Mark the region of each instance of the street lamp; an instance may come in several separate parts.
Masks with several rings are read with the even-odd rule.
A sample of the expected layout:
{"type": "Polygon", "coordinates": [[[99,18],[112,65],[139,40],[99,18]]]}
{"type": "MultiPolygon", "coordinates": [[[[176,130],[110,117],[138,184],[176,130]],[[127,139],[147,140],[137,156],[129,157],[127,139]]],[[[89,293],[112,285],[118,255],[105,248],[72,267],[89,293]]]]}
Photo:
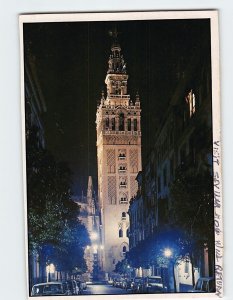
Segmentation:
{"type": "Polygon", "coordinates": [[[51,274],[54,274],[55,272],[55,268],[54,264],[49,264],[49,266],[48,264],[46,268],[47,278],[47,282],[50,282],[51,280],[51,274]]]}
{"type": "MultiPolygon", "coordinates": [[[[176,292],[176,285],[175,270],[175,266],[174,259],[172,257],[173,253],[171,249],[170,248],[166,248],[165,250],[164,248],[164,256],[169,259],[170,264],[171,263],[173,275],[174,288],[174,292],[176,292]]],[[[170,284],[168,281],[169,285],[170,287],[170,284]]]]}
{"type": "Polygon", "coordinates": [[[98,245],[94,244],[93,247],[93,253],[96,254],[97,254],[98,245]]]}
{"type": "Polygon", "coordinates": [[[164,255],[165,257],[169,258],[172,256],[172,252],[171,249],[167,248],[164,250],[164,255]]]}

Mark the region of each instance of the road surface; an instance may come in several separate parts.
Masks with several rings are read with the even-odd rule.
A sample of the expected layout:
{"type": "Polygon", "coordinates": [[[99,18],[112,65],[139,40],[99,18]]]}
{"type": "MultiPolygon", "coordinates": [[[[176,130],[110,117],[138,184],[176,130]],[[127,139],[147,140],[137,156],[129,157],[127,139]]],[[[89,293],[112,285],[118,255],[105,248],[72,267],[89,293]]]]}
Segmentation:
{"type": "Polygon", "coordinates": [[[104,284],[90,284],[92,285],[87,285],[87,288],[84,292],[83,290],[83,295],[103,295],[112,295],[127,294],[131,292],[126,290],[121,288],[110,286],[112,285],[104,284]]]}

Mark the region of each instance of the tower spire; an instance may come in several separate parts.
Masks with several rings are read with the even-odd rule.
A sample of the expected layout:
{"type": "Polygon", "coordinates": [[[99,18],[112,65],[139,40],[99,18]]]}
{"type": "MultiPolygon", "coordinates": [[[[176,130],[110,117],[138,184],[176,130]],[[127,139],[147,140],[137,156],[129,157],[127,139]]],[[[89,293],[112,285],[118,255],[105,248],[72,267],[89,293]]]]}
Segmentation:
{"type": "Polygon", "coordinates": [[[126,74],[126,64],[124,60],[123,55],[121,55],[121,47],[118,41],[118,37],[119,33],[115,26],[115,29],[111,31],[109,31],[109,35],[113,38],[113,42],[111,48],[111,52],[108,63],[109,65],[108,72],[106,73],[111,74],[117,73],[122,74],[126,74]]]}

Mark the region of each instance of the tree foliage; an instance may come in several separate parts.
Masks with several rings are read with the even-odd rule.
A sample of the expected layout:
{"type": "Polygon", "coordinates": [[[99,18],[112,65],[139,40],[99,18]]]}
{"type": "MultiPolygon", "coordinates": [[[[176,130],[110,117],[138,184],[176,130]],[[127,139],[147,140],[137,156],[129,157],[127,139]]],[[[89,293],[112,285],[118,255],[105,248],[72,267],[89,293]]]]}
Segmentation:
{"type": "Polygon", "coordinates": [[[201,246],[205,243],[210,247],[214,247],[214,214],[213,191],[213,178],[208,170],[199,172],[193,168],[189,168],[188,170],[180,170],[176,177],[176,178],[171,187],[172,204],[171,208],[171,212],[173,219],[173,225],[181,229],[182,233],[179,238],[180,249],[185,253],[190,248],[194,249],[196,247],[201,246]]]}
{"type": "Polygon", "coordinates": [[[67,165],[62,162],[57,162],[53,156],[46,150],[38,146],[37,139],[37,128],[31,128],[29,138],[27,144],[26,158],[27,166],[27,195],[28,229],[28,237],[29,255],[32,255],[34,251],[40,254],[40,259],[43,264],[50,262],[55,263],[59,269],[69,271],[77,267],[81,267],[85,270],[85,262],[83,258],[83,248],[88,242],[88,234],[85,227],[78,221],[79,207],[76,203],[72,201],[70,189],[71,181],[71,173],[67,165]]]}

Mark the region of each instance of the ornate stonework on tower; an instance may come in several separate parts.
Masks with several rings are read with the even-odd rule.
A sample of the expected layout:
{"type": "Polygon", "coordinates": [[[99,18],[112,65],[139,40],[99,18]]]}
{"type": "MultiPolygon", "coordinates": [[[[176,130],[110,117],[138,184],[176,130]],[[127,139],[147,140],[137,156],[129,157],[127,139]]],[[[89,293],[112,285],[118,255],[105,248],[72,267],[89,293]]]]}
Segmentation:
{"type": "Polygon", "coordinates": [[[96,117],[97,139],[98,186],[98,194],[102,220],[102,237],[104,248],[103,270],[107,273],[111,273],[115,268],[117,262],[123,260],[129,248],[129,241],[127,235],[127,230],[129,226],[128,210],[131,197],[135,195],[137,191],[137,183],[135,179],[138,173],[141,169],[141,131],[140,116],[141,112],[139,95],[137,94],[134,103],[127,92],[127,85],[128,77],[126,69],[126,64],[121,53],[121,48],[116,39],[116,34],[115,39],[111,48],[111,52],[108,63],[109,67],[107,73],[105,81],[107,88],[107,94],[106,99],[103,91],[97,111],[96,117]]]}

